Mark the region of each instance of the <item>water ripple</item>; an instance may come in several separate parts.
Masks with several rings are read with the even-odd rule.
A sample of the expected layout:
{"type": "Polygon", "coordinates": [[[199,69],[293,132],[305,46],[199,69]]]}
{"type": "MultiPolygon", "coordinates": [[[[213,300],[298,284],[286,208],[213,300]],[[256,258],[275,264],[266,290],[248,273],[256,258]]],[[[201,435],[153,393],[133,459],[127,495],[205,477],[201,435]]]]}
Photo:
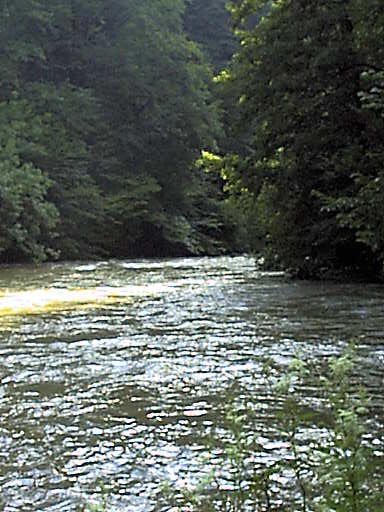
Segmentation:
{"type": "MultiPolygon", "coordinates": [[[[0,268],[0,414],[0,480],[3,508],[6,512],[26,511],[73,512],[83,504],[100,502],[104,485],[111,511],[150,512],[156,510],[161,485],[164,480],[188,486],[201,470],[201,460],[204,456],[214,466],[223,454],[219,443],[227,434],[222,408],[229,393],[241,400],[248,394],[257,398],[257,409],[250,414],[260,430],[261,457],[268,458],[275,449],[284,450],[284,445],[277,439],[272,447],[270,433],[275,434],[271,414],[277,400],[266,389],[261,369],[268,359],[277,370],[286,367],[298,351],[305,357],[325,358],[338,353],[350,338],[358,336],[363,374],[374,395],[377,407],[383,409],[382,390],[384,358],[384,290],[381,286],[287,281],[281,273],[265,273],[257,270],[252,259],[247,257],[224,257],[74,263],[6,267],[0,268]],[[218,446],[207,452],[203,439],[216,431],[218,446]]],[[[315,400],[316,388],[306,389],[308,400],[315,400]]]]}

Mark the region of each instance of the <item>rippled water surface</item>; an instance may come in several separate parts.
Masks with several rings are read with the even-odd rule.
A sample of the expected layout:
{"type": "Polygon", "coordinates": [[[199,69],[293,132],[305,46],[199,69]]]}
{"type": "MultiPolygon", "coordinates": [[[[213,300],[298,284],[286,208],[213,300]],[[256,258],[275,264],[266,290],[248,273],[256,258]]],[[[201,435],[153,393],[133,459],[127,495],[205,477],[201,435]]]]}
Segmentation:
{"type": "MultiPolygon", "coordinates": [[[[0,479],[2,511],[74,511],[97,498],[101,484],[106,485],[110,510],[150,512],[159,508],[158,492],[163,481],[177,482],[198,471],[201,457],[204,452],[203,435],[220,421],[219,410],[229,390],[246,388],[262,401],[261,368],[268,357],[283,369],[298,350],[305,357],[325,357],[339,352],[349,339],[357,337],[363,372],[380,408],[384,365],[384,287],[375,285],[292,282],[280,274],[259,272],[249,257],[114,261],[91,264],[64,264],[4,267],[0,269],[0,479]]],[[[265,411],[265,430],[268,423],[265,411]]]]}

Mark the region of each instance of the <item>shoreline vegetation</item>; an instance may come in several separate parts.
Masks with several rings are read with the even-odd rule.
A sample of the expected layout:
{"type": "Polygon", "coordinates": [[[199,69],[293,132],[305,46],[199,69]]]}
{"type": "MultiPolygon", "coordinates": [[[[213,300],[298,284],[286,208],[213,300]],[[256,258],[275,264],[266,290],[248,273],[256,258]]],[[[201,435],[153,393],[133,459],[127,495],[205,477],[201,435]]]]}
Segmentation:
{"type": "Polygon", "coordinates": [[[157,3],[133,0],[112,0],[106,10],[103,0],[77,0],[65,6],[58,0],[13,0],[0,9],[1,74],[0,81],[0,261],[7,263],[35,261],[232,254],[240,252],[263,253],[267,268],[289,269],[293,276],[306,279],[326,279],[332,275],[384,282],[383,156],[384,152],[384,53],[382,42],[384,7],[381,0],[349,0],[341,3],[313,0],[306,2],[243,0],[227,4],[225,0],[162,0],[157,3]]]}

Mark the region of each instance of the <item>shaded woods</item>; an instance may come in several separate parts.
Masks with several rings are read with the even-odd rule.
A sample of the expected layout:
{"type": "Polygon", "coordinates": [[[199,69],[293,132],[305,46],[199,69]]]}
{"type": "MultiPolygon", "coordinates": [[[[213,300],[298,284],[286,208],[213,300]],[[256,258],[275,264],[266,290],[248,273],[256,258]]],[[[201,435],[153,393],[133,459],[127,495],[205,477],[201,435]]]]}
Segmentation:
{"type": "Polygon", "coordinates": [[[0,5],[1,74],[0,83],[0,261],[7,262],[52,259],[213,254],[248,250],[264,252],[266,265],[290,269],[295,276],[317,278],[343,276],[382,279],[384,254],[383,177],[384,104],[383,3],[379,0],[269,2],[252,0],[234,1],[228,13],[223,0],[163,0],[156,2],[131,0],[91,1],[3,0],[0,5]]]}
{"type": "Polygon", "coordinates": [[[82,0],[71,2],[53,1],[18,0],[11,2],[1,1],[0,21],[1,55],[0,139],[1,151],[1,204],[0,257],[4,262],[57,257],[66,258],[210,253],[222,251],[222,220],[213,180],[198,172],[194,164],[202,148],[214,148],[219,126],[218,110],[210,92],[211,72],[206,58],[183,30],[184,3],[180,0],[164,0],[157,2],[130,0],[94,1],[82,0]]]}

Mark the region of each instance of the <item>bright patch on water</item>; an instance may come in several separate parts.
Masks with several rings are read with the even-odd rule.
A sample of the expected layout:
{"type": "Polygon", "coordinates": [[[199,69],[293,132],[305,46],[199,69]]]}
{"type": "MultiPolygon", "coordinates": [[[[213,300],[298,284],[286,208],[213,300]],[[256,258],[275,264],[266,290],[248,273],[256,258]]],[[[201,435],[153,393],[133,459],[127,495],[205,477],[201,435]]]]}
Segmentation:
{"type": "MultiPolygon", "coordinates": [[[[162,483],[169,482],[172,490],[176,488],[190,489],[212,470],[223,468],[223,443],[232,440],[226,415],[226,404],[242,403],[260,449],[254,453],[254,464],[272,465],[278,456],[287,456],[287,448],[272,422],[276,402],[265,383],[262,369],[267,362],[275,373],[285,369],[296,354],[322,361],[338,353],[352,337],[361,339],[361,374],[370,387],[381,423],[384,404],[382,396],[384,321],[384,288],[371,285],[350,285],[288,281],[280,274],[259,272],[251,257],[109,261],[86,264],[70,263],[0,267],[0,490],[0,511],[73,512],[107,501],[107,512],[171,512],[173,504],[161,497],[162,483]]],[[[318,383],[315,378],[312,385],[302,391],[306,400],[313,404],[318,383]]],[[[372,445],[381,454],[383,442],[381,435],[372,432],[372,445]]],[[[307,439],[324,434],[315,429],[307,439]]]]}
{"type": "Polygon", "coordinates": [[[137,297],[146,297],[165,293],[170,290],[167,286],[157,283],[138,286],[133,285],[122,287],[101,287],[86,289],[41,288],[32,290],[12,292],[6,292],[0,295],[0,316],[4,316],[23,315],[50,312],[57,310],[75,308],[84,308],[112,304],[119,302],[128,302],[137,297]]]}

